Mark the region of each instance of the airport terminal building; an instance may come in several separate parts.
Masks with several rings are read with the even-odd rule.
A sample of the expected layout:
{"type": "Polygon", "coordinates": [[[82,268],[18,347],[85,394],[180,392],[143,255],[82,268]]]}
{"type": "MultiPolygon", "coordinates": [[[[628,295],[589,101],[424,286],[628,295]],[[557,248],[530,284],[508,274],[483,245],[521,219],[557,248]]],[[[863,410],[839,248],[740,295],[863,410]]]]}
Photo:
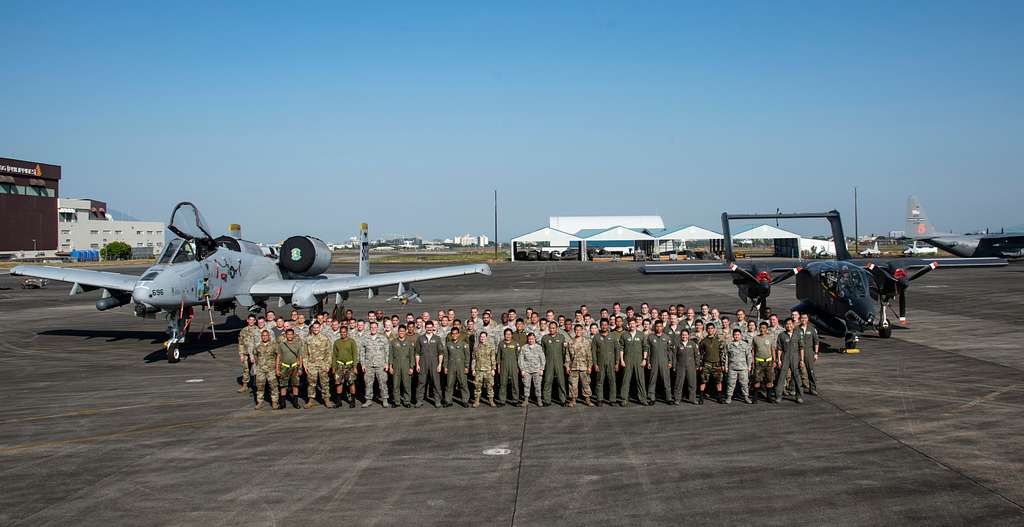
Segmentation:
{"type": "Polygon", "coordinates": [[[61,175],[61,166],[37,162],[5,158],[0,158],[0,255],[18,253],[34,256],[38,253],[53,254],[58,248],[57,205],[61,175]]]}

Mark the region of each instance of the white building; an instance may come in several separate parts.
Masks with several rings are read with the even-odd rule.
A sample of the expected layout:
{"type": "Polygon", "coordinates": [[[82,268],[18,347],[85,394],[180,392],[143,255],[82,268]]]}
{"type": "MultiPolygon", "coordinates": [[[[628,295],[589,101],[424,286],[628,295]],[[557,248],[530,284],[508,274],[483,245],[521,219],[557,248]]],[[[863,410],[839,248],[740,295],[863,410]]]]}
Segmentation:
{"type": "Polygon", "coordinates": [[[489,239],[486,235],[474,236],[469,234],[465,234],[460,236],[456,236],[451,239],[446,239],[445,243],[462,246],[485,246],[489,243],[489,239]]]}
{"type": "Polygon", "coordinates": [[[116,241],[123,241],[133,248],[151,248],[154,254],[158,254],[163,250],[165,235],[165,224],[161,222],[114,220],[107,211],[105,203],[90,199],[60,198],[58,202],[58,252],[67,253],[73,250],[100,249],[107,244],[116,241]]]}

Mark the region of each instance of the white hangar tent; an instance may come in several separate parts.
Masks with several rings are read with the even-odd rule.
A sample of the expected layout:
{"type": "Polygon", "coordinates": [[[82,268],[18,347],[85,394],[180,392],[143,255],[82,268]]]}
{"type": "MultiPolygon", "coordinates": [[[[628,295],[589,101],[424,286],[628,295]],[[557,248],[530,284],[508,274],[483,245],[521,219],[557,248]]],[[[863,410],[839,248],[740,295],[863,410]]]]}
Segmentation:
{"type": "Polygon", "coordinates": [[[822,256],[835,254],[835,245],[833,241],[818,240],[806,238],[798,234],[769,225],[765,224],[742,231],[732,237],[736,241],[771,240],[775,249],[772,256],[796,258],[804,256],[822,256]]]}
{"type": "Polygon", "coordinates": [[[660,232],[656,231],[649,231],[647,232],[657,238],[657,252],[675,251],[682,250],[687,248],[687,242],[696,242],[705,241],[709,242],[709,249],[713,252],[721,251],[722,245],[723,235],[713,231],[694,225],[671,230],[665,229],[660,232]]]}
{"type": "Polygon", "coordinates": [[[581,238],[573,234],[549,227],[545,227],[511,239],[511,253],[512,261],[516,261],[516,252],[521,251],[523,246],[535,246],[539,248],[545,248],[562,251],[571,247],[579,247],[581,238]]]}
{"type": "Polygon", "coordinates": [[[600,248],[612,252],[618,252],[624,254],[632,254],[640,249],[648,254],[653,251],[656,238],[644,232],[621,226],[615,226],[605,230],[587,235],[582,237],[584,250],[591,248],[600,248]]]}

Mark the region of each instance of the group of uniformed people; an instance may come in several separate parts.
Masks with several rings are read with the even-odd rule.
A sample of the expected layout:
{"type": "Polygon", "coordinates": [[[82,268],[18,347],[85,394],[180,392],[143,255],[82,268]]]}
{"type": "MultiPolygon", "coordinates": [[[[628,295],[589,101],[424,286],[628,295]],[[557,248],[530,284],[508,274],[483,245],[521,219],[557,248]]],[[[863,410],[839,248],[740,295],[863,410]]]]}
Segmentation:
{"type": "Polygon", "coordinates": [[[615,404],[626,406],[635,398],[640,404],[655,405],[659,387],[667,404],[701,404],[710,398],[727,405],[737,398],[751,404],[761,399],[775,404],[790,394],[798,404],[803,402],[803,393],[817,394],[814,366],[819,354],[818,334],[806,315],[795,311],[783,321],[775,313],[758,322],[739,309],[734,320],[703,303],[697,311],[679,303],[660,310],[642,302],[639,310],[616,303],[594,315],[584,304],[570,317],[527,309],[522,317],[512,308],[494,319],[491,311],[472,307],[469,318],[460,321],[452,309],[439,311],[435,320],[429,313],[386,316],[382,311],[369,311],[365,319],[355,319],[350,309],[341,314],[319,313],[308,324],[303,314],[293,311],[287,320],[268,310],[265,317],[249,316],[237,339],[242,372],[240,393],[255,393],[257,410],[264,406],[268,386],[272,410],[281,409],[289,402],[296,408],[317,406],[317,392],[327,407],[354,406],[361,397],[363,408],[372,405],[375,398],[385,407],[420,407],[429,399],[436,407],[452,407],[456,391],[463,406],[478,407],[485,395],[489,406],[526,404],[533,394],[538,407],[557,403],[565,406],[615,404]],[[305,404],[301,405],[300,390],[305,385],[305,404]]]}

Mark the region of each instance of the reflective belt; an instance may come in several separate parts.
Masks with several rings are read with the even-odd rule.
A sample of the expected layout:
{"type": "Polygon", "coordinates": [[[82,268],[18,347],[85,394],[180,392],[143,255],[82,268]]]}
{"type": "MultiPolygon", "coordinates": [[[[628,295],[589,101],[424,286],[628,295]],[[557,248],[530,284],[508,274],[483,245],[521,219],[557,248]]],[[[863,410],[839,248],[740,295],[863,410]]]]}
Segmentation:
{"type": "Polygon", "coordinates": [[[340,365],[343,365],[348,366],[353,364],[355,362],[353,361],[346,361],[336,360],[336,363],[340,365]]]}
{"type": "Polygon", "coordinates": [[[294,363],[291,364],[282,362],[282,366],[286,368],[293,368],[297,366],[298,366],[299,363],[298,362],[294,363]]]}
{"type": "Polygon", "coordinates": [[[756,357],[755,360],[757,362],[770,362],[774,360],[771,358],[764,358],[756,357]]]}

